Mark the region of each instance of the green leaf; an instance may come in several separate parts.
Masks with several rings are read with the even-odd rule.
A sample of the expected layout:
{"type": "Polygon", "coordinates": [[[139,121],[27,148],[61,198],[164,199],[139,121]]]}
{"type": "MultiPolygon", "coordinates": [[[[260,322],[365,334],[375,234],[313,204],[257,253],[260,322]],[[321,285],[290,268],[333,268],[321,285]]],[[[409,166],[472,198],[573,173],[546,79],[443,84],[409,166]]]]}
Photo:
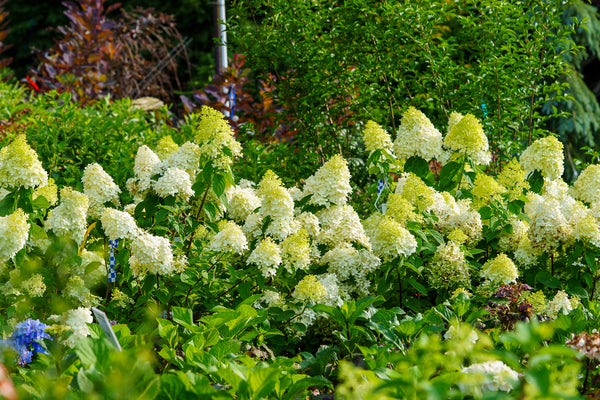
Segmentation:
{"type": "Polygon", "coordinates": [[[535,279],[543,284],[547,287],[556,289],[561,287],[560,286],[560,282],[557,278],[553,276],[547,271],[540,271],[536,274],[535,279]]]}
{"type": "Polygon", "coordinates": [[[173,321],[181,325],[188,325],[193,326],[194,324],[193,319],[193,315],[192,310],[186,308],[178,307],[173,307],[172,309],[173,317],[173,321]]]}
{"type": "Polygon", "coordinates": [[[219,174],[214,174],[212,177],[212,186],[213,190],[217,196],[217,197],[221,197],[223,195],[226,185],[226,179],[223,175],[219,174]]]}
{"type": "Polygon", "coordinates": [[[411,172],[418,176],[424,180],[428,179],[428,175],[431,174],[427,161],[422,158],[418,156],[414,156],[407,159],[404,166],[404,172],[411,172]]]}
{"type": "Polygon", "coordinates": [[[529,182],[531,191],[535,192],[533,193],[541,194],[542,188],[543,188],[544,180],[542,175],[540,171],[536,169],[527,177],[527,181],[529,182]]]}
{"type": "Polygon", "coordinates": [[[489,206],[485,206],[479,209],[479,214],[480,214],[482,219],[490,219],[492,215],[492,210],[489,206]]]}
{"type": "Polygon", "coordinates": [[[424,295],[427,295],[428,291],[426,287],[420,283],[413,277],[409,277],[405,280],[407,281],[411,284],[410,285],[420,293],[424,295]]]}
{"type": "Polygon", "coordinates": [[[142,393],[138,396],[138,400],[153,399],[157,397],[160,391],[160,377],[156,376],[158,377],[153,378],[142,393]]]}
{"type": "Polygon", "coordinates": [[[87,393],[91,393],[94,389],[94,385],[92,381],[88,378],[86,372],[84,368],[80,368],[77,375],[77,383],[82,392],[87,393]]]}
{"type": "Polygon", "coordinates": [[[438,185],[438,190],[442,191],[446,191],[451,189],[455,187],[457,183],[453,183],[454,181],[458,181],[458,175],[462,173],[463,166],[464,165],[454,161],[445,164],[440,173],[438,185]]]}
{"type": "Polygon", "coordinates": [[[34,210],[43,209],[47,209],[51,207],[51,205],[47,199],[43,196],[38,196],[33,200],[32,205],[32,206],[34,210]]]}

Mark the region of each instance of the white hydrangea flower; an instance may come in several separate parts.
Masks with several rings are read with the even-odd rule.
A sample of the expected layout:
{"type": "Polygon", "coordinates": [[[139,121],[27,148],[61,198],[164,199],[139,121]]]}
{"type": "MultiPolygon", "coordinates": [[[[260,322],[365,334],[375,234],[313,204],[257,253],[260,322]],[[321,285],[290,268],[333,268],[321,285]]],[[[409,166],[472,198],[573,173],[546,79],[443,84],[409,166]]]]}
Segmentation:
{"type": "Polygon", "coordinates": [[[409,109],[403,114],[400,127],[398,128],[396,140],[394,142],[394,150],[398,158],[405,160],[413,156],[418,156],[428,161],[432,159],[440,159],[443,152],[442,147],[442,135],[422,112],[413,107],[409,107],[409,109]]]}
{"type": "Polygon", "coordinates": [[[242,255],[244,250],[248,250],[248,242],[241,227],[232,221],[227,221],[221,229],[212,239],[208,247],[211,250],[221,252],[231,252],[242,255]]]}
{"type": "Polygon", "coordinates": [[[134,181],[137,185],[134,191],[130,190],[131,194],[135,194],[143,192],[147,190],[151,187],[151,178],[153,169],[161,162],[160,158],[146,145],[142,145],[138,150],[136,154],[133,171],[135,176],[134,181]]]}
{"type": "Polygon", "coordinates": [[[251,213],[246,219],[244,224],[242,228],[243,232],[250,241],[251,241],[262,236],[262,232],[263,220],[261,213],[251,213]]]}
{"type": "Polygon", "coordinates": [[[100,216],[105,202],[111,202],[118,205],[119,201],[118,197],[121,192],[120,188],[116,185],[111,177],[103,169],[98,163],[93,163],[86,166],[82,179],[84,189],[84,193],[89,199],[89,207],[88,212],[91,217],[96,218],[100,216]]]}
{"type": "Polygon", "coordinates": [[[573,193],[576,198],[590,204],[600,201],[600,165],[590,165],[580,174],[573,186],[573,193]]]}
{"type": "MultiPolygon", "coordinates": [[[[446,340],[457,339],[461,339],[460,333],[464,333],[459,331],[463,331],[465,327],[459,327],[462,329],[457,329],[457,326],[453,324],[449,328],[444,335],[444,339],[446,340]]],[[[473,329],[467,328],[469,331],[469,335],[467,339],[473,344],[477,342],[479,338],[477,332],[473,329]]]]}
{"type": "Polygon", "coordinates": [[[331,273],[326,273],[318,276],[318,278],[325,290],[325,293],[322,299],[322,303],[330,306],[337,307],[341,306],[344,303],[340,295],[340,290],[338,284],[338,280],[336,275],[331,273]]]}
{"type": "Polygon", "coordinates": [[[350,185],[350,173],[348,169],[346,160],[340,155],[335,155],[327,162],[313,175],[307,179],[304,188],[304,196],[313,195],[308,203],[318,205],[323,205],[327,206],[333,204],[340,206],[346,204],[347,198],[352,189],[350,185]]]}
{"type": "Polygon", "coordinates": [[[280,247],[269,237],[262,240],[250,255],[246,261],[247,264],[256,264],[264,277],[266,278],[273,277],[276,275],[278,268],[282,261],[280,247]]]}
{"type": "Polygon", "coordinates": [[[261,199],[256,195],[256,191],[252,188],[242,188],[238,186],[232,188],[229,192],[228,200],[229,202],[228,215],[234,220],[239,223],[244,222],[252,212],[261,206],[261,199]]]}
{"type": "Polygon", "coordinates": [[[320,262],[329,266],[328,272],[335,274],[340,282],[346,281],[354,277],[354,285],[348,287],[348,291],[356,293],[360,295],[369,295],[370,282],[366,275],[378,268],[381,262],[379,258],[369,251],[365,249],[358,250],[347,243],[342,243],[323,255],[320,262]]]}
{"type": "Polygon", "coordinates": [[[17,209],[14,213],[0,218],[0,264],[12,258],[26,245],[29,235],[29,231],[30,225],[27,221],[28,217],[21,209],[17,209]]]}
{"type": "Polygon", "coordinates": [[[559,313],[567,315],[573,310],[573,306],[571,301],[570,301],[566,292],[559,290],[554,297],[553,300],[549,301],[546,306],[545,313],[548,316],[553,319],[557,318],[559,313]]]}
{"type": "Polygon", "coordinates": [[[474,243],[480,240],[483,226],[480,215],[477,211],[472,209],[470,199],[462,199],[457,202],[452,195],[446,192],[440,193],[436,192],[433,196],[434,201],[430,209],[439,220],[435,223],[437,229],[446,235],[450,234],[454,230],[459,229],[468,236],[468,243],[474,243]]]}
{"type": "Polygon", "coordinates": [[[86,218],[88,210],[89,201],[87,196],[69,187],[63,187],[60,191],[60,195],[61,201],[59,205],[53,209],[49,211],[45,226],[46,230],[52,230],[58,236],[67,237],[79,243],[83,240],[87,225],[86,218]]]}
{"type": "Polygon", "coordinates": [[[79,307],[79,308],[67,311],[58,316],[51,317],[51,319],[56,320],[73,332],[63,343],[74,349],[78,339],[91,335],[87,324],[94,322],[90,308],[79,307]]]}
{"type": "Polygon", "coordinates": [[[572,233],[572,229],[569,225],[567,220],[561,211],[560,205],[558,201],[552,198],[547,199],[543,198],[538,202],[536,208],[531,210],[529,216],[531,220],[528,234],[532,247],[541,251],[551,251],[568,240],[572,233]]]}
{"type": "Polygon", "coordinates": [[[335,206],[319,211],[317,214],[321,226],[321,230],[317,238],[317,242],[334,247],[339,244],[344,242],[349,243],[356,242],[370,249],[371,245],[358,216],[356,212],[349,204],[341,206],[335,206]]]}
{"type": "Polygon", "coordinates": [[[469,393],[479,397],[485,392],[494,392],[499,391],[510,392],[520,379],[519,374],[501,361],[490,361],[482,363],[474,364],[461,370],[462,374],[471,375],[463,381],[458,383],[459,387],[462,392],[469,393]]]}
{"type": "Polygon", "coordinates": [[[30,278],[26,280],[21,283],[20,287],[28,296],[35,297],[42,297],[46,290],[46,286],[44,282],[42,274],[33,274],[30,278]]]}
{"type": "Polygon", "coordinates": [[[171,275],[173,271],[173,255],[170,243],[167,238],[152,235],[148,233],[141,233],[133,239],[131,247],[131,256],[129,259],[129,264],[134,276],[139,277],[143,277],[148,273],[152,273],[158,275],[171,275]]]}
{"type": "Polygon", "coordinates": [[[41,163],[36,152],[27,144],[25,135],[19,135],[7,146],[3,147],[0,151],[0,187],[10,189],[43,187],[47,185],[48,181],[48,175],[41,163]]]}
{"type": "Polygon", "coordinates": [[[137,235],[139,229],[134,218],[129,213],[106,207],[103,211],[100,218],[103,230],[106,233],[110,240],[121,239],[131,239],[137,235]]]}
{"type": "Polygon", "coordinates": [[[310,238],[315,238],[319,235],[320,231],[319,218],[318,220],[317,216],[310,212],[303,212],[296,216],[295,220],[299,223],[299,229],[305,229],[308,234],[310,238]]]}
{"type": "Polygon", "coordinates": [[[194,179],[198,171],[200,158],[200,148],[197,144],[190,142],[186,142],[174,153],[166,160],[162,164],[158,165],[154,168],[153,173],[159,173],[169,168],[178,168],[187,172],[192,180],[194,179]]]}
{"type": "Polygon", "coordinates": [[[460,246],[452,241],[449,241],[438,246],[425,272],[429,283],[434,289],[442,289],[466,287],[470,287],[470,277],[468,265],[466,261],[464,252],[461,250],[460,246]]]}
{"type": "Polygon", "coordinates": [[[192,185],[189,174],[185,171],[179,168],[168,168],[162,176],[154,183],[153,187],[156,193],[162,198],[172,195],[173,196],[178,196],[185,201],[195,194],[192,189],[192,185]]]}
{"type": "Polygon", "coordinates": [[[90,291],[86,286],[84,280],[79,276],[75,275],[70,277],[65,287],[62,292],[64,296],[73,298],[78,300],[80,304],[84,307],[88,307],[97,306],[100,302],[100,297],[93,295],[90,291]]]}

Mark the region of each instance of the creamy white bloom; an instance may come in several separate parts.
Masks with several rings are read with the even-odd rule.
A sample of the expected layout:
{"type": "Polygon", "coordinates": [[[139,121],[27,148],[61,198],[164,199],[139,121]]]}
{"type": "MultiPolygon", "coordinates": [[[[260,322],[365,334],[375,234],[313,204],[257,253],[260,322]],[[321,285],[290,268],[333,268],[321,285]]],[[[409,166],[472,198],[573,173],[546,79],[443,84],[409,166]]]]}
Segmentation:
{"type": "Polygon", "coordinates": [[[323,205],[327,206],[331,204],[340,205],[346,204],[347,198],[352,189],[350,185],[350,173],[348,169],[346,160],[340,155],[335,155],[327,162],[313,175],[307,179],[304,188],[304,196],[313,195],[308,203],[318,205],[323,205]]]}
{"type": "Polygon", "coordinates": [[[135,177],[138,183],[137,190],[141,192],[148,190],[151,185],[151,178],[153,169],[161,162],[160,158],[146,145],[142,145],[138,150],[136,154],[133,171],[134,171],[135,177]]]}
{"type": "Polygon", "coordinates": [[[354,285],[348,287],[348,291],[362,295],[368,295],[370,286],[370,282],[366,275],[378,268],[381,263],[380,259],[366,249],[357,250],[351,244],[343,243],[337,246],[323,255],[320,261],[321,264],[328,264],[328,273],[334,273],[340,282],[346,281],[352,278],[354,279],[354,285]]]}
{"type": "Polygon", "coordinates": [[[528,236],[531,242],[531,246],[535,249],[543,251],[552,251],[557,248],[560,244],[568,241],[572,233],[572,229],[562,212],[558,201],[552,198],[547,199],[542,197],[537,203],[535,209],[531,210],[529,216],[531,220],[528,232],[528,236]]]}
{"type": "Polygon", "coordinates": [[[261,199],[257,196],[256,191],[252,188],[242,188],[238,186],[230,189],[228,198],[229,204],[227,211],[229,216],[238,223],[241,223],[245,221],[251,213],[261,206],[261,199]]]}
{"type": "Polygon", "coordinates": [[[200,158],[200,149],[197,144],[190,142],[186,142],[174,153],[166,160],[162,164],[158,165],[154,168],[153,173],[158,173],[169,168],[178,168],[187,172],[192,180],[194,179],[198,171],[200,158]]]}
{"type": "Polygon", "coordinates": [[[87,196],[69,187],[63,187],[60,191],[60,197],[61,201],[59,205],[53,209],[49,211],[45,226],[46,230],[52,230],[57,236],[61,236],[69,238],[80,244],[83,239],[87,227],[86,217],[88,210],[89,201],[87,196]]]}
{"type": "Polygon", "coordinates": [[[300,229],[305,229],[311,238],[315,238],[319,235],[320,231],[319,219],[311,212],[303,212],[297,215],[295,219],[298,223],[300,229]]]}
{"type": "Polygon", "coordinates": [[[96,218],[100,216],[105,202],[111,202],[118,205],[119,201],[118,197],[121,190],[114,182],[112,178],[106,173],[100,165],[96,163],[86,165],[82,179],[84,190],[84,194],[89,198],[89,207],[88,212],[91,217],[96,218]]]}
{"type": "Polygon", "coordinates": [[[4,262],[15,256],[26,244],[29,236],[29,231],[30,225],[27,221],[28,216],[21,209],[17,209],[14,213],[0,218],[0,262],[4,262]]]}
{"type": "Polygon", "coordinates": [[[573,193],[576,198],[590,204],[600,201],[600,165],[590,165],[580,174],[573,186],[573,193]]]}
{"type": "Polygon", "coordinates": [[[141,233],[133,239],[131,246],[131,255],[129,259],[129,264],[134,276],[139,277],[143,277],[148,273],[152,273],[158,275],[171,275],[173,271],[173,255],[170,243],[167,238],[152,235],[148,233],[141,233]]]}
{"type": "Polygon", "coordinates": [[[282,261],[280,247],[269,237],[265,237],[252,252],[246,261],[247,264],[256,264],[264,277],[267,278],[275,276],[278,268],[282,261]]]}
{"type": "Polygon", "coordinates": [[[47,185],[48,181],[48,175],[38,158],[37,153],[27,144],[25,135],[19,135],[7,146],[3,147],[0,151],[0,188],[17,189],[21,187],[28,188],[42,187],[47,185]]]}
{"type": "Polygon", "coordinates": [[[464,392],[473,394],[478,397],[485,392],[489,392],[500,391],[509,392],[515,387],[519,380],[519,374],[501,361],[489,361],[482,363],[474,364],[461,370],[462,373],[470,376],[462,382],[458,383],[460,390],[464,392]]]}
{"type": "Polygon", "coordinates": [[[72,348],[74,348],[78,339],[91,335],[87,324],[94,322],[90,308],[79,307],[79,308],[67,311],[58,316],[53,316],[52,318],[72,331],[72,334],[62,342],[72,348]]]}
{"type": "Polygon", "coordinates": [[[570,301],[566,292],[559,290],[554,297],[553,300],[549,301],[546,306],[545,313],[547,315],[552,319],[556,319],[559,313],[567,315],[573,310],[573,306],[571,301],[570,301]]]}
{"type": "Polygon", "coordinates": [[[564,172],[563,155],[563,144],[554,137],[550,136],[536,140],[521,154],[520,161],[524,169],[529,173],[535,170],[539,170],[545,178],[552,180],[556,180],[560,178],[564,172]]]}
{"type": "Polygon", "coordinates": [[[372,247],[365,233],[359,218],[355,210],[349,204],[342,206],[335,206],[319,211],[317,214],[321,226],[321,230],[317,237],[317,242],[328,245],[333,247],[341,243],[349,243],[356,242],[368,248],[372,247]]]}
{"type": "Polygon", "coordinates": [[[244,250],[248,250],[248,242],[241,227],[232,221],[227,221],[221,229],[212,239],[208,246],[212,251],[227,252],[233,252],[237,254],[243,254],[244,250]]]}
{"type": "Polygon", "coordinates": [[[282,184],[281,180],[270,170],[265,173],[259,185],[257,193],[261,200],[260,216],[263,218],[270,217],[271,221],[265,233],[272,236],[278,240],[283,240],[290,234],[297,230],[298,226],[293,224],[294,210],[294,202],[289,192],[282,184]]]}
{"type": "Polygon", "coordinates": [[[110,240],[121,239],[131,239],[137,235],[139,229],[134,218],[129,213],[106,207],[102,213],[100,219],[104,232],[106,233],[110,240]]]}
{"type": "Polygon", "coordinates": [[[474,243],[480,240],[483,226],[480,215],[477,211],[472,209],[470,199],[462,199],[457,202],[452,195],[446,192],[440,193],[436,192],[433,196],[434,200],[430,209],[439,220],[435,223],[437,229],[446,235],[450,234],[454,230],[459,229],[468,236],[468,243],[474,243]]]}
{"type": "Polygon", "coordinates": [[[179,168],[168,168],[162,176],[154,183],[153,187],[158,196],[164,198],[170,196],[177,196],[184,200],[188,199],[195,194],[192,189],[192,185],[189,174],[185,171],[179,168]]]}
{"type": "Polygon", "coordinates": [[[398,128],[396,140],[394,142],[394,151],[399,158],[405,160],[413,156],[418,156],[428,161],[435,158],[439,159],[442,154],[442,135],[422,112],[413,107],[409,107],[409,109],[403,114],[400,127],[398,128]]]}

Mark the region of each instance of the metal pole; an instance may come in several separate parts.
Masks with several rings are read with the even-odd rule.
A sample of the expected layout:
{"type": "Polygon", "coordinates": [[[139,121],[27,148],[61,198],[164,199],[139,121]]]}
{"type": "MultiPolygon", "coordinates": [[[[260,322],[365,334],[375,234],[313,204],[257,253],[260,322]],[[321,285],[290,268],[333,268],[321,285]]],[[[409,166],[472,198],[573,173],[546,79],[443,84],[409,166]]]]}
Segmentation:
{"type": "Polygon", "coordinates": [[[215,63],[216,73],[220,75],[226,70],[228,61],[227,52],[227,38],[225,26],[226,17],[225,0],[216,0],[213,4],[213,20],[215,24],[214,29],[214,36],[216,40],[215,51],[215,63]]]}

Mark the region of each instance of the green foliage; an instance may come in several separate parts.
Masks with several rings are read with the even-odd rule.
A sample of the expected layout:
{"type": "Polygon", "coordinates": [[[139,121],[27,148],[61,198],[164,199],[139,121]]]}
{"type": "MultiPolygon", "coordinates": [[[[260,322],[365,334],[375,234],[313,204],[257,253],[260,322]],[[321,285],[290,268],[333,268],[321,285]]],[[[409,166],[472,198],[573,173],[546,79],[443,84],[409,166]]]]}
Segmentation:
{"type": "Polygon", "coordinates": [[[441,2],[437,1],[386,3],[358,0],[341,4],[326,2],[297,2],[292,6],[285,2],[273,0],[267,2],[237,1],[232,8],[236,17],[231,21],[235,45],[243,51],[254,71],[261,74],[272,73],[277,79],[278,96],[298,119],[299,143],[311,150],[322,147],[326,155],[341,149],[346,156],[350,154],[353,121],[368,118],[383,122],[394,129],[398,126],[400,112],[410,106],[427,111],[435,125],[444,127],[451,110],[482,116],[494,153],[498,155],[512,154],[534,139],[547,134],[548,121],[559,116],[555,111],[544,115],[542,107],[549,99],[564,100],[566,86],[562,82],[563,76],[569,73],[566,56],[578,50],[569,37],[573,27],[562,22],[560,14],[568,5],[567,1],[537,2],[441,2]]]}
{"type": "Polygon", "coordinates": [[[53,92],[31,99],[29,103],[23,103],[18,101],[24,90],[16,86],[8,86],[0,101],[2,113],[8,117],[19,114],[18,121],[14,120],[2,129],[9,135],[3,139],[5,146],[15,134],[25,134],[29,142],[36,150],[40,156],[46,169],[59,185],[79,186],[83,170],[87,164],[95,162],[100,164],[113,178],[118,185],[123,186],[133,165],[135,153],[140,145],[145,144],[154,146],[162,135],[175,135],[174,130],[169,123],[166,109],[151,113],[135,108],[128,99],[112,103],[107,99],[83,108],[72,102],[69,93],[58,94],[53,92]]]}

